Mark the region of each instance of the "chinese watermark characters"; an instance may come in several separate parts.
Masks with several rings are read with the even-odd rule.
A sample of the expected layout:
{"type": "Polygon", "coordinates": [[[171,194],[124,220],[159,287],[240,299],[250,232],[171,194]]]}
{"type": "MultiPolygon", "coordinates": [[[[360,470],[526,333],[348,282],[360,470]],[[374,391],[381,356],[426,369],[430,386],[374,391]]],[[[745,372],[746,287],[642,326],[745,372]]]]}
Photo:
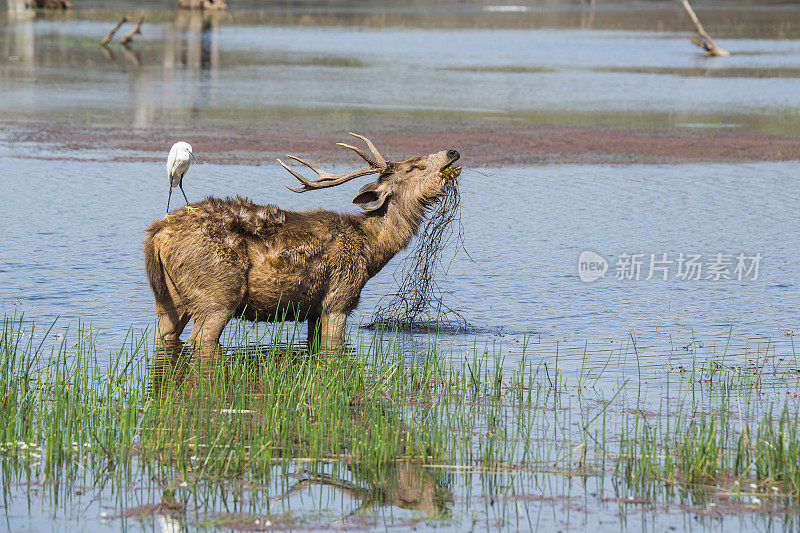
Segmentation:
{"type": "MultiPolygon", "coordinates": [[[[717,253],[707,254],[681,253],[677,254],[659,253],[624,253],[616,256],[613,271],[615,279],[636,281],[645,280],[704,280],[719,281],[723,280],[750,281],[758,279],[762,258],[761,254],[749,255],[744,253],[732,254],[717,253]]],[[[604,277],[609,268],[609,262],[601,255],[588,250],[581,253],[579,257],[579,276],[582,281],[590,282],[604,277]]]]}

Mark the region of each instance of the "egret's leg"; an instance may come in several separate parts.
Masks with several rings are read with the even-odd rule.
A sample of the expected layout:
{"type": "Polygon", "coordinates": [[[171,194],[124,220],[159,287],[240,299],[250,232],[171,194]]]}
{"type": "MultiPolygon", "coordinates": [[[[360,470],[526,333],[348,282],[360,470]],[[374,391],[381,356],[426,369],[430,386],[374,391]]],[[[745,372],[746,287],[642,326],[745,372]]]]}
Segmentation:
{"type": "Polygon", "coordinates": [[[171,196],[172,186],[170,185],[169,193],[168,197],[168,201],[165,216],[162,218],[166,218],[170,216],[169,213],[169,207],[171,196]]]}
{"type": "Polygon", "coordinates": [[[180,190],[183,194],[186,204],[187,211],[192,211],[196,212],[198,210],[195,208],[190,206],[188,200],[183,189],[182,188],[182,179],[179,185],[180,190]]]}

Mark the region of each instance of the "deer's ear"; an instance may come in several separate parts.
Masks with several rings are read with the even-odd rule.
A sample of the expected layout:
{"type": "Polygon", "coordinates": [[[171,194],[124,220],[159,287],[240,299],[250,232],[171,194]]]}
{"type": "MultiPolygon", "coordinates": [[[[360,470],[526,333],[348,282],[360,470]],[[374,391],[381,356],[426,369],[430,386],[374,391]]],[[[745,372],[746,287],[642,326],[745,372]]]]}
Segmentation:
{"type": "Polygon", "coordinates": [[[390,190],[377,181],[364,185],[353,200],[353,203],[365,211],[373,211],[379,209],[392,194],[390,190]]]}

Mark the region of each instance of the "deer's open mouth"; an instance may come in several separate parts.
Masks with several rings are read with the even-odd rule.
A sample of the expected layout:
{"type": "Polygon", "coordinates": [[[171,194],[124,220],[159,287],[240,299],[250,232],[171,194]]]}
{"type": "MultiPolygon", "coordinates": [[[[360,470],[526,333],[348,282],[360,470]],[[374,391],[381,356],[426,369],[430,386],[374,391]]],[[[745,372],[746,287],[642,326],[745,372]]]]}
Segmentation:
{"type": "Polygon", "coordinates": [[[461,172],[462,168],[459,166],[452,166],[452,163],[445,167],[440,171],[440,175],[444,181],[452,181],[456,180],[459,176],[461,172]]]}

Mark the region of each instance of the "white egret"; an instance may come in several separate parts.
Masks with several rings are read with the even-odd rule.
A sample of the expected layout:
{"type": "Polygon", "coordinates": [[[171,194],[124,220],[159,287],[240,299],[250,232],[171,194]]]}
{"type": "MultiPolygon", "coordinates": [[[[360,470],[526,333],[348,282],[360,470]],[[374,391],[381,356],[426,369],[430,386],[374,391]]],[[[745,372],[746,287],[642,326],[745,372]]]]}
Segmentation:
{"type": "Polygon", "coordinates": [[[187,209],[191,209],[188,200],[182,187],[182,180],[189,168],[191,158],[198,162],[193,154],[191,145],[187,142],[179,141],[172,146],[169,152],[166,168],[170,182],[170,188],[167,206],[167,215],[169,212],[172,188],[178,185],[186,201],[187,209]]]}

